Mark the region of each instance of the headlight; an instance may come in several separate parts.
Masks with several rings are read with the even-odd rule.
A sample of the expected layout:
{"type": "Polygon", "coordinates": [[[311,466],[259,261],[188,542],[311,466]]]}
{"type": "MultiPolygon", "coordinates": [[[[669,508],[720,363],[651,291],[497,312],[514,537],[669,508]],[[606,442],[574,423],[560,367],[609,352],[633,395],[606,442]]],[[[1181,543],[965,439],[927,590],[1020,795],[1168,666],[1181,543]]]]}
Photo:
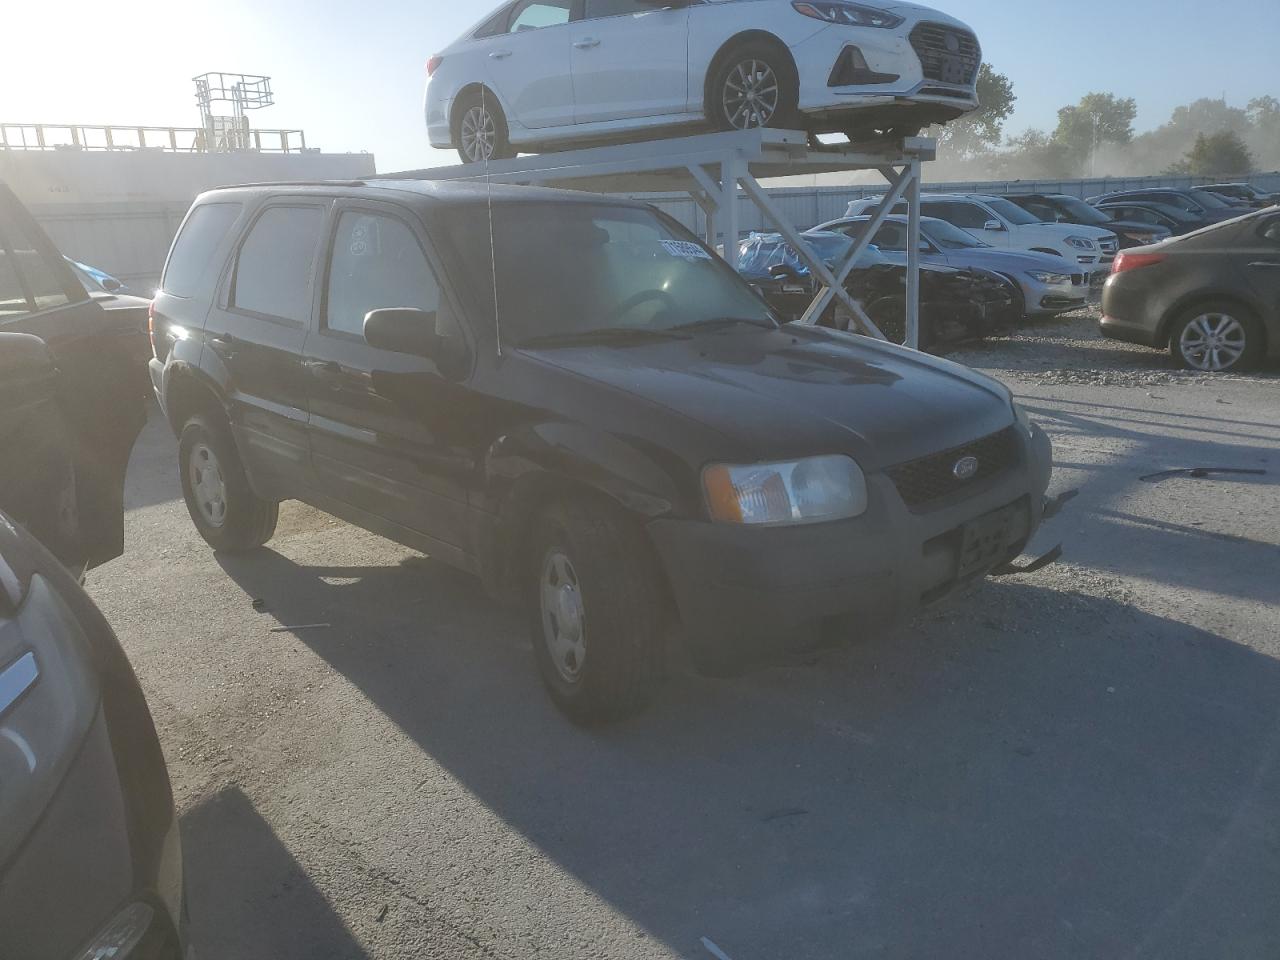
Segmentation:
{"type": "Polygon", "coordinates": [[[798,12],[806,16],[834,24],[881,28],[894,28],[904,23],[904,18],[874,7],[844,2],[793,2],[792,6],[798,12]]]}
{"type": "Polygon", "coordinates": [[[1029,437],[1032,432],[1032,422],[1026,410],[1017,402],[1011,399],[1011,403],[1016,422],[1024,431],[1029,437]]]}
{"type": "Polygon", "coordinates": [[[1064,240],[1068,245],[1080,249],[1093,249],[1094,245],[1093,241],[1087,238],[1078,236],[1069,236],[1064,240]]]}
{"type": "Polygon", "coordinates": [[[715,464],[704,469],[703,482],[711,518],[720,522],[760,525],[810,523],[854,517],[863,513],[867,506],[867,490],[864,474],[856,462],[847,456],[833,455],[816,457],[793,462],[746,465],[715,464]]]}
{"type": "Polygon", "coordinates": [[[1033,279],[1041,283],[1051,285],[1071,285],[1071,279],[1069,275],[1053,273],[1045,271],[1030,271],[1027,275],[1033,279]]]}

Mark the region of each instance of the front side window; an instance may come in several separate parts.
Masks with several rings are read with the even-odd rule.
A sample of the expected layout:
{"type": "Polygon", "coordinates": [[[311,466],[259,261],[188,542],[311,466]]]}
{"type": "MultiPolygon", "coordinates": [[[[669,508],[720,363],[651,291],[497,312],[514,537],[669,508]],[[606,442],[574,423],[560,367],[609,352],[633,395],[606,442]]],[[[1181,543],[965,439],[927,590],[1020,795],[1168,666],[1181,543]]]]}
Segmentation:
{"type": "Polygon", "coordinates": [[[1280,217],[1274,217],[1264,222],[1259,231],[1261,238],[1274,246],[1280,247],[1280,217]]]}
{"type": "Polygon", "coordinates": [[[642,2],[638,0],[586,0],[585,7],[585,19],[594,19],[637,14],[652,11],[659,8],[654,4],[642,2]]]}
{"type": "Polygon", "coordinates": [[[516,33],[569,23],[571,16],[573,0],[530,0],[524,4],[516,8],[508,32],[516,33]]]}
{"type": "Polygon", "coordinates": [[[364,316],[375,309],[407,307],[436,313],[440,304],[439,284],[413,232],[402,222],[391,217],[347,210],[340,217],[335,236],[326,301],[325,325],[328,330],[362,337],[364,316]]]}
{"type": "Polygon", "coordinates": [[[242,206],[238,203],[208,203],[195,208],[186,219],[175,242],[162,278],[161,289],[170,294],[184,298],[194,297],[212,264],[214,255],[241,212],[242,206]]]}
{"type": "Polygon", "coordinates": [[[308,320],[311,310],[311,285],[314,262],[324,217],[324,209],[314,206],[299,207],[278,206],[269,208],[255,221],[238,254],[232,298],[233,306],[240,310],[303,324],[308,320]]]}
{"type": "Polygon", "coordinates": [[[907,230],[905,226],[896,222],[887,222],[881,226],[875,237],[875,245],[881,249],[900,252],[907,250],[907,230]]]}
{"type": "Polygon", "coordinates": [[[991,217],[982,208],[970,203],[950,202],[924,202],[921,207],[924,215],[941,219],[963,228],[974,228],[981,229],[991,217]]]}
{"type": "Polygon", "coordinates": [[[1039,222],[1038,218],[1016,204],[1004,198],[996,197],[984,201],[988,207],[1007,222],[1017,225],[1032,225],[1039,222]]]}
{"type": "Polygon", "coordinates": [[[7,219],[0,227],[0,319],[12,319],[18,316],[69,305],[72,301],[64,284],[66,273],[65,266],[47,245],[39,240],[17,219],[7,219]]]}
{"type": "Polygon", "coordinates": [[[463,206],[450,208],[440,235],[449,238],[462,269],[462,287],[473,292],[483,325],[493,324],[497,289],[497,322],[504,343],[517,344],[552,338],[573,338],[605,335],[644,336],[707,322],[740,322],[772,327],[775,323],[767,306],[735,272],[679,226],[648,209],[606,204],[527,202],[494,206],[492,235],[485,211],[463,206]]]}
{"type": "Polygon", "coordinates": [[[934,243],[943,249],[962,249],[985,248],[991,246],[979,240],[969,233],[943,220],[934,220],[922,226],[922,232],[934,243]]]}
{"type": "Polygon", "coordinates": [[[1047,202],[1039,200],[1022,200],[1018,205],[1034,216],[1039,221],[1045,223],[1052,223],[1057,222],[1057,211],[1047,202]]]}

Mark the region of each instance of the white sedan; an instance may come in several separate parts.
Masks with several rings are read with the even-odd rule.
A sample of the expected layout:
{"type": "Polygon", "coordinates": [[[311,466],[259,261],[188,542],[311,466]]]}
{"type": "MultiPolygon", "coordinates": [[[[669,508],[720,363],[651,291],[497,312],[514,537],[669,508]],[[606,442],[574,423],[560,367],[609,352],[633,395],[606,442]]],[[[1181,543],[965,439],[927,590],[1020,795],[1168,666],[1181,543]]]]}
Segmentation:
{"type": "Polygon", "coordinates": [[[431,145],[456,148],[467,163],[573,144],[642,139],[688,124],[727,130],[767,126],[845,133],[852,139],[913,134],[927,124],[944,122],[977,108],[975,85],[982,54],[976,37],[964,23],[930,8],[894,0],[871,4],[827,0],[512,0],[429,61],[425,113],[431,145]]]}

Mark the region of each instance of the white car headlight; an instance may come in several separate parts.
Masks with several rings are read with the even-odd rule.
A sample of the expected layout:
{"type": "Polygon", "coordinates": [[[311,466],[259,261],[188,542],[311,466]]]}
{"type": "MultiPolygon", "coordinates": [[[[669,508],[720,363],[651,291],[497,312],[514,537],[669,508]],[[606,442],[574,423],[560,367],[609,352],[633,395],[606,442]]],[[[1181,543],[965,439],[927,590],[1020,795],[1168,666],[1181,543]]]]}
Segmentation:
{"type": "Polygon", "coordinates": [[[1071,285],[1071,276],[1064,274],[1059,274],[1046,271],[1030,271],[1027,275],[1038,282],[1050,285],[1071,285]]]}
{"type": "Polygon", "coordinates": [[[1093,249],[1094,245],[1093,241],[1085,237],[1077,236],[1068,236],[1064,241],[1071,246],[1080,249],[1093,249]]]}
{"type": "Polygon", "coordinates": [[[894,28],[904,23],[904,18],[875,7],[845,2],[793,2],[792,6],[798,12],[806,16],[833,24],[883,28],[894,28]]]}
{"type": "Polygon", "coordinates": [[[704,469],[703,482],[711,518],[720,522],[760,525],[803,524],[855,517],[866,511],[867,491],[865,476],[856,462],[847,456],[830,455],[789,462],[743,465],[715,464],[704,469]]]}

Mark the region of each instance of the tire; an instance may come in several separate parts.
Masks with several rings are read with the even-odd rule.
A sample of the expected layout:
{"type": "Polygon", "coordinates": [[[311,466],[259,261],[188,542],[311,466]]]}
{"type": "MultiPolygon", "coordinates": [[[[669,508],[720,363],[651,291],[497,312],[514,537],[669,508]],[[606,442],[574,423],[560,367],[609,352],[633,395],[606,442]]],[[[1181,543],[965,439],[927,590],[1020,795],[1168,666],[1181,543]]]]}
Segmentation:
{"type": "Polygon", "coordinates": [[[1180,314],[1170,328],[1169,349],[1174,360],[1184,368],[1204,372],[1233,372],[1251,369],[1260,361],[1264,348],[1264,336],[1261,325],[1253,314],[1237,304],[1226,302],[1209,302],[1187,309],[1180,314]]]}
{"type": "Polygon", "coordinates": [[[734,48],[720,59],[709,88],[705,110],[708,121],[716,130],[752,129],[762,127],[793,129],[800,124],[798,105],[798,81],[790,58],[772,44],[759,41],[751,41],[734,48]]]}
{"type": "Polygon", "coordinates": [[[656,559],[641,529],[611,506],[578,500],[553,503],[537,521],[525,573],[530,632],[540,676],[552,700],[569,719],[580,725],[618,720],[641,710],[649,701],[662,679],[665,665],[665,631],[668,608],[656,559]]]}
{"type": "Polygon", "coordinates": [[[230,553],[246,552],[262,546],[273,536],[278,520],[278,503],[257,497],[250,486],[228,425],[210,416],[196,415],[187,421],[180,435],[179,469],[184,497],[191,518],[199,533],[216,551],[230,553]]]}
{"type": "Polygon", "coordinates": [[[464,164],[511,158],[516,155],[509,141],[509,129],[501,107],[496,97],[486,91],[474,90],[460,97],[455,109],[455,121],[454,138],[460,158],[464,164]]]}

